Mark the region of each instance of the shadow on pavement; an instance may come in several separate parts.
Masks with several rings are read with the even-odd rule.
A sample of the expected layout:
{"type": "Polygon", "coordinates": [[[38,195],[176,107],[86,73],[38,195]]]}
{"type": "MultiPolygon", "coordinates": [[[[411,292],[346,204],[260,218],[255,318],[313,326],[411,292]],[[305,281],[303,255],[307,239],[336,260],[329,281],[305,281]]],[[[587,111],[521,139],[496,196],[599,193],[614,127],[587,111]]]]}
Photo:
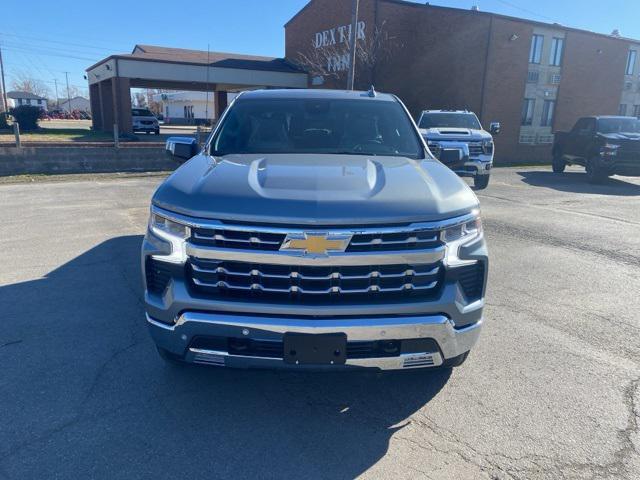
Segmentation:
{"type": "Polygon", "coordinates": [[[576,171],[566,172],[558,174],[551,171],[518,171],[517,173],[521,176],[523,181],[531,186],[546,187],[565,192],[598,194],[620,196],[635,196],[640,195],[640,185],[626,182],[619,177],[609,178],[602,184],[592,184],[588,183],[586,175],[583,171],[576,171]]]}
{"type": "MultiPolygon", "coordinates": [[[[0,360],[4,368],[0,383],[4,422],[0,422],[0,473],[9,478],[218,478],[313,477],[353,478],[370,468],[386,454],[391,436],[406,427],[409,417],[433,399],[449,380],[452,370],[412,371],[385,374],[373,372],[315,373],[227,370],[208,367],[164,365],[146,330],[138,254],[142,236],[116,237],[100,244],[40,278],[0,287],[3,320],[0,324],[0,360]]],[[[417,414],[412,421],[429,425],[429,420],[417,414]]]]}

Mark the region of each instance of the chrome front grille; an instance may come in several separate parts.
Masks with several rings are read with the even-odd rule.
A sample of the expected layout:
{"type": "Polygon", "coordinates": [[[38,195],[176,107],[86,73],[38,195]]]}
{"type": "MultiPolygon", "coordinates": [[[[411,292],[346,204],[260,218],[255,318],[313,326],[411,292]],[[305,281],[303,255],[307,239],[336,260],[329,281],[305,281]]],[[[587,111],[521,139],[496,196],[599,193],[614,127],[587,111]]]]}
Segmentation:
{"type": "MultiPolygon", "coordinates": [[[[484,152],[482,142],[477,141],[473,142],[467,142],[469,150],[469,156],[473,158],[485,153],[484,152]]],[[[444,141],[440,141],[440,143],[430,144],[428,146],[429,149],[434,156],[439,159],[440,157],[441,149],[446,147],[446,140],[444,141]]],[[[455,141],[460,142],[460,139],[455,141]]]]}
{"type": "Polygon", "coordinates": [[[469,142],[469,151],[470,157],[476,157],[484,153],[483,149],[482,144],[481,142],[469,142]]]}
{"type": "Polygon", "coordinates": [[[339,299],[356,300],[364,296],[368,299],[378,298],[387,300],[409,296],[427,296],[435,294],[443,273],[441,263],[410,265],[406,264],[367,266],[294,266],[228,261],[218,261],[190,257],[189,262],[189,270],[193,287],[202,294],[223,296],[236,294],[279,300],[308,300],[312,301],[323,300],[331,301],[339,299]]]}
{"type": "Polygon", "coordinates": [[[233,248],[263,250],[273,251],[279,249],[286,236],[286,233],[274,233],[257,230],[241,230],[229,229],[222,226],[219,228],[193,228],[191,232],[191,241],[194,245],[211,246],[227,248],[233,248]]]}
{"type": "Polygon", "coordinates": [[[381,250],[396,250],[419,249],[431,248],[436,246],[440,243],[438,232],[426,230],[421,231],[409,231],[393,233],[364,233],[354,235],[346,251],[349,252],[381,250]]]}
{"type": "MultiPolygon", "coordinates": [[[[248,250],[279,251],[289,231],[278,229],[260,229],[260,227],[222,226],[218,228],[191,228],[190,244],[197,246],[248,250]]],[[[391,251],[404,250],[420,250],[437,247],[441,244],[437,231],[414,229],[403,227],[381,228],[370,227],[359,230],[355,228],[349,232],[353,236],[345,252],[391,251]]],[[[308,232],[315,232],[312,228],[308,232]]],[[[321,233],[324,229],[318,229],[321,233]]]]}

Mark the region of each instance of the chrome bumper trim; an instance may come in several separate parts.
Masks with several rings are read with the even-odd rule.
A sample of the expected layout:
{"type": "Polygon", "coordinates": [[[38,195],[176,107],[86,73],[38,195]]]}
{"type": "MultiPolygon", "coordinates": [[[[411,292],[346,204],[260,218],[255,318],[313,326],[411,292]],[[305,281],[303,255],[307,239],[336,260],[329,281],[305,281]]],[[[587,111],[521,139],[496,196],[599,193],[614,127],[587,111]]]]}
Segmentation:
{"type": "MultiPolygon", "coordinates": [[[[224,351],[189,348],[186,358],[187,362],[217,366],[242,367],[246,368],[251,367],[288,368],[296,368],[296,365],[287,364],[280,358],[234,355],[224,351]]],[[[396,357],[387,357],[348,359],[344,365],[328,365],[324,368],[349,367],[376,368],[382,370],[393,370],[442,366],[443,360],[439,352],[418,353],[402,354],[396,357]]],[[[315,367],[311,364],[310,368],[315,367]]]]}
{"type": "MultiPolygon", "coordinates": [[[[326,333],[345,332],[349,341],[367,341],[391,339],[433,338],[439,345],[441,352],[426,352],[403,357],[392,357],[348,360],[347,366],[367,366],[385,369],[407,368],[411,364],[416,367],[439,366],[445,359],[452,358],[469,351],[477,341],[482,325],[482,320],[463,328],[455,329],[452,321],[443,315],[429,315],[425,316],[322,319],[254,316],[250,315],[231,315],[197,312],[184,312],[174,325],[165,324],[147,316],[147,321],[153,337],[157,345],[189,361],[195,361],[193,357],[197,352],[191,352],[188,347],[193,337],[203,335],[269,340],[280,340],[285,332],[314,333],[326,333]],[[430,359],[420,357],[431,355],[430,359]],[[435,353],[442,358],[436,358],[435,353]]],[[[214,352],[202,358],[207,363],[215,363],[227,366],[254,366],[298,368],[296,365],[284,364],[281,359],[254,357],[240,357],[223,352],[214,352]],[[219,356],[225,357],[223,363],[219,356]]]]}

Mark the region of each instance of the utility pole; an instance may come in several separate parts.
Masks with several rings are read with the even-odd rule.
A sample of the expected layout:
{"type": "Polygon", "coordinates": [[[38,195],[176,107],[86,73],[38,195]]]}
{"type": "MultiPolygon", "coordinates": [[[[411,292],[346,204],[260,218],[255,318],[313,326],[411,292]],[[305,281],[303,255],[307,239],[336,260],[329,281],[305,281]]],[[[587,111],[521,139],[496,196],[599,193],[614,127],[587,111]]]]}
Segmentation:
{"type": "Polygon", "coordinates": [[[2,50],[0,46],[0,71],[2,92],[3,106],[3,110],[4,112],[8,112],[8,102],[6,92],[6,87],[4,70],[3,63],[2,54],[2,50]]]}
{"type": "Polygon", "coordinates": [[[57,84],[57,80],[58,79],[54,78],[55,89],[56,101],[56,109],[59,109],[59,100],[57,84]]]}
{"type": "Polygon", "coordinates": [[[208,120],[208,113],[209,91],[209,74],[210,52],[210,46],[208,43],[207,48],[207,61],[206,82],[206,93],[205,114],[205,125],[207,124],[208,120]]]}
{"type": "Polygon", "coordinates": [[[68,72],[64,72],[66,77],[66,84],[68,101],[68,105],[69,113],[71,113],[71,102],[69,86],[68,77],[68,72]]]}
{"type": "Polygon", "coordinates": [[[357,26],[358,18],[359,0],[352,0],[352,13],[350,35],[350,59],[347,83],[347,90],[354,90],[355,71],[356,49],[357,26]]]}

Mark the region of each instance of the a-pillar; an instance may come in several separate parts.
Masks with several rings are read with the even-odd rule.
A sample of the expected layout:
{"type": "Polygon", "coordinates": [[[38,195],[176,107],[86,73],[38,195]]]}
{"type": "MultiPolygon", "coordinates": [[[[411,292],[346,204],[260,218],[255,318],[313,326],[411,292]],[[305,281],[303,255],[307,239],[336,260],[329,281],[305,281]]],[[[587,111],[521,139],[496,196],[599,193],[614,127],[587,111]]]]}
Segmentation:
{"type": "Polygon", "coordinates": [[[228,104],[227,99],[227,91],[215,91],[215,121],[218,122],[222,114],[227,107],[228,104]]]}

